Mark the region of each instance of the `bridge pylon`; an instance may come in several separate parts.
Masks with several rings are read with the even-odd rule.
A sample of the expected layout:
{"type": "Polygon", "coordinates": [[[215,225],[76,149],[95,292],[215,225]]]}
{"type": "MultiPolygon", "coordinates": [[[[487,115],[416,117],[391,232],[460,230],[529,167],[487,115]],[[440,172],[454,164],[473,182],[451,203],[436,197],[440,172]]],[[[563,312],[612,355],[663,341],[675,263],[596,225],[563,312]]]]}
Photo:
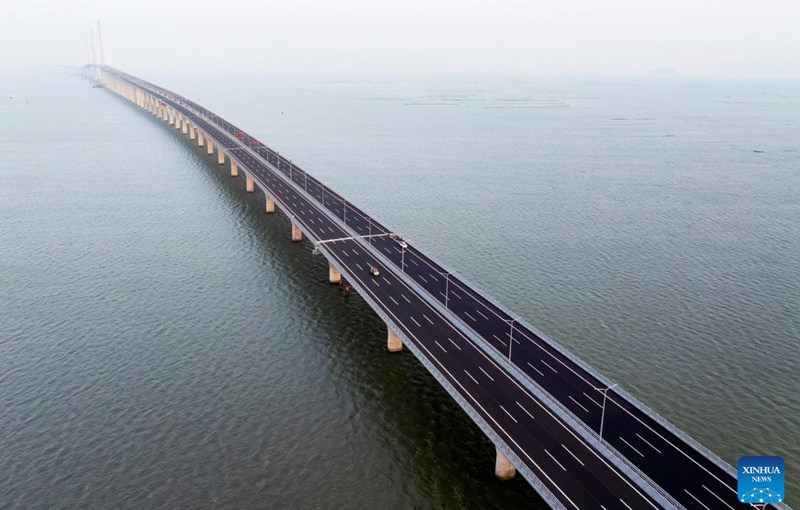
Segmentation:
{"type": "Polygon", "coordinates": [[[387,347],[389,352],[400,352],[403,348],[403,344],[400,338],[391,328],[387,326],[388,335],[387,342],[387,347]]]}

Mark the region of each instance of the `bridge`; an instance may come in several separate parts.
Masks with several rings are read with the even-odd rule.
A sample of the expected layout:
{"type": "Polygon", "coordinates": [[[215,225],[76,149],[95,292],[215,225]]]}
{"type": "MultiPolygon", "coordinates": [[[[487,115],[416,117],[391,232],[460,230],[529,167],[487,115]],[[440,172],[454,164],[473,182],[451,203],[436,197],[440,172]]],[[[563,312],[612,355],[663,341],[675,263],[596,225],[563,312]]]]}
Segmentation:
{"type": "MultiPolygon", "coordinates": [[[[246,192],[254,192],[257,186],[264,194],[266,214],[280,210],[291,219],[292,240],[300,242],[305,236],[329,262],[329,282],[347,281],[387,325],[387,348],[392,353],[408,348],[496,446],[495,475],[504,480],[519,472],[552,508],[601,509],[677,508],[726,510],[750,507],[737,500],[735,469],[537,329],[471,284],[467,279],[425,253],[256,138],[216,114],[178,94],[108,66],[91,66],[91,71],[105,88],[119,95],[175,128],[224,165],[229,164],[232,178],[244,174],[246,192]]],[[[766,501],[768,508],[789,509],[783,502],[766,501]]]]}

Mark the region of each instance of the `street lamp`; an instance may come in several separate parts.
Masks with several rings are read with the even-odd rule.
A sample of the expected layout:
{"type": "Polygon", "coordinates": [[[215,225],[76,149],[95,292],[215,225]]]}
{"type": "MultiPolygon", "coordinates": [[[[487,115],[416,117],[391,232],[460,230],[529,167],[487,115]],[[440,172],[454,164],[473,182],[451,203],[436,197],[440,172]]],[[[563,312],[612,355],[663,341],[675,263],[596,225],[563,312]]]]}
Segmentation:
{"type": "Polygon", "coordinates": [[[446,309],[449,309],[449,273],[445,273],[446,284],[445,293],[445,305],[446,309]]]}
{"type": "Polygon", "coordinates": [[[599,432],[600,441],[602,442],[603,438],[602,436],[603,430],[605,409],[607,397],[607,392],[612,389],[618,385],[618,383],[614,383],[613,385],[606,388],[593,388],[603,393],[603,402],[601,416],[601,422],[599,432]]]}
{"type": "Polygon", "coordinates": [[[520,316],[509,321],[510,325],[509,343],[508,360],[510,364],[511,362],[511,358],[513,342],[514,322],[520,319],[520,316]]]}

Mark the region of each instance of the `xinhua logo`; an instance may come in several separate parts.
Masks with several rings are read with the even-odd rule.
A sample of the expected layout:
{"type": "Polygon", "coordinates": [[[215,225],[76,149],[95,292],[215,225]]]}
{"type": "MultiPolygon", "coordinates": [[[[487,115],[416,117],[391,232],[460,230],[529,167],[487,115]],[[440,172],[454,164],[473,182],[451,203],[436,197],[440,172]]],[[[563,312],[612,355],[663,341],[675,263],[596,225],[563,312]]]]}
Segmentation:
{"type": "Polygon", "coordinates": [[[739,459],[738,466],[738,497],[741,502],[751,504],[781,503],[784,498],[784,462],[782,458],[777,456],[747,456],[739,459]]]}

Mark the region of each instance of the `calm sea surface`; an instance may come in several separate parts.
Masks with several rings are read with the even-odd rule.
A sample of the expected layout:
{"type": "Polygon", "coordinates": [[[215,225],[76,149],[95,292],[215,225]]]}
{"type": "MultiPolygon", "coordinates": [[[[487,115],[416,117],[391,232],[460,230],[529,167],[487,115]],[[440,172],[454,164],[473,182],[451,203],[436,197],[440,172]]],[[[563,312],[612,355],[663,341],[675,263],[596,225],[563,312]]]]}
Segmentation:
{"type": "MultiPolygon", "coordinates": [[[[385,326],[358,296],[343,299],[327,281],[326,262],[290,240],[286,217],[264,214],[261,193],[252,194],[172,128],[80,78],[49,71],[0,73],[0,428],[0,507],[18,509],[430,509],[545,508],[533,490],[521,478],[503,484],[493,479],[494,448],[408,351],[396,356],[385,353],[385,326]]],[[[184,94],[242,126],[470,279],[733,464],[743,455],[781,455],[786,459],[789,504],[800,502],[800,85],[683,80],[399,79],[352,81],[319,78],[212,75],[152,75],[144,77],[184,94]]]]}

